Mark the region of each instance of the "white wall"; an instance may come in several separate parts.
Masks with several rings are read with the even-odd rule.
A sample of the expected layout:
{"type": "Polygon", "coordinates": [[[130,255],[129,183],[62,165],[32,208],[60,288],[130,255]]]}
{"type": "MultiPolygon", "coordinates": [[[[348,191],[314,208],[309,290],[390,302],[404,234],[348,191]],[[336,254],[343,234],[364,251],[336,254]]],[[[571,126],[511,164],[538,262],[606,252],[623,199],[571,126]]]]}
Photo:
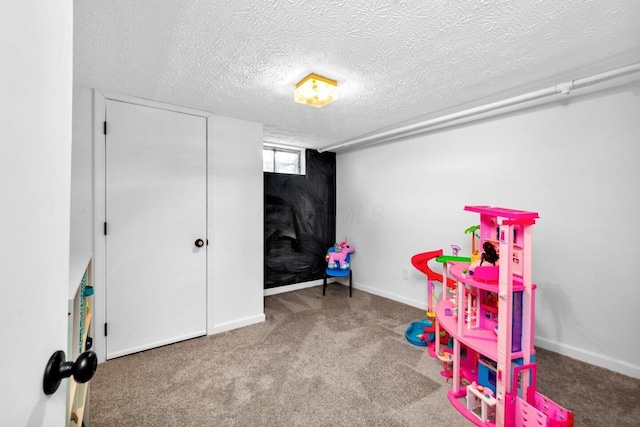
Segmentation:
{"type": "MultiPolygon", "coordinates": [[[[264,321],[263,256],[263,220],[262,216],[263,196],[262,151],[263,129],[261,124],[212,115],[208,119],[208,237],[209,241],[207,266],[208,272],[207,296],[208,300],[207,329],[209,334],[216,333],[264,321]]],[[[93,202],[93,97],[91,88],[74,87],[73,100],[73,153],[71,197],[71,247],[73,252],[93,252],[94,215],[93,202]]],[[[105,340],[103,328],[94,329],[95,350],[102,362],[105,358],[104,347],[105,340]]],[[[104,322],[104,303],[96,300],[94,307],[97,325],[104,322]]],[[[96,290],[96,298],[103,294],[100,290],[96,290]]]]}
{"type": "Polygon", "coordinates": [[[264,243],[263,216],[264,192],[262,162],[263,124],[214,116],[209,120],[209,213],[208,234],[214,257],[209,258],[208,269],[209,285],[208,304],[209,308],[208,333],[216,333],[259,322],[264,321],[264,243]]]}
{"type": "Polygon", "coordinates": [[[0,378],[0,424],[8,426],[64,426],[67,380],[63,380],[56,394],[47,397],[42,390],[43,374],[48,360],[55,351],[67,349],[67,305],[69,266],[69,223],[71,143],[72,41],[72,1],[33,1],[3,2],[0,13],[0,142],[0,344],[0,364],[3,368],[0,378]]]}
{"type": "Polygon", "coordinates": [[[581,360],[640,378],[640,281],[636,266],[640,258],[640,166],[640,84],[637,80],[626,85],[499,117],[443,130],[398,142],[337,154],[337,235],[346,236],[358,248],[353,263],[356,287],[419,307],[426,306],[426,278],[411,266],[409,258],[416,253],[443,248],[449,254],[453,243],[461,246],[467,255],[470,250],[470,237],[463,234],[464,229],[479,222],[477,215],[463,211],[463,206],[481,204],[536,211],[541,217],[533,229],[533,281],[539,285],[537,293],[536,344],[581,360]],[[409,280],[402,280],[402,269],[409,269],[409,280]]]}

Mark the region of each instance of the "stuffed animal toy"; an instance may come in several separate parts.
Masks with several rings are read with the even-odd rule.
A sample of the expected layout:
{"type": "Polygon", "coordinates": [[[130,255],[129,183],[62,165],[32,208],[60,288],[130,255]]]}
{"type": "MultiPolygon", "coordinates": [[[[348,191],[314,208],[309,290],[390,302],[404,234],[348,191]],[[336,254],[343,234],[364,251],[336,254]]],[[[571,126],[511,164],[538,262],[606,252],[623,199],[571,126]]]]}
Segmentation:
{"type": "Polygon", "coordinates": [[[328,265],[327,267],[330,269],[334,269],[338,268],[345,270],[349,268],[349,263],[346,262],[347,254],[354,253],[356,249],[346,241],[334,244],[334,251],[327,252],[326,258],[328,265]]]}

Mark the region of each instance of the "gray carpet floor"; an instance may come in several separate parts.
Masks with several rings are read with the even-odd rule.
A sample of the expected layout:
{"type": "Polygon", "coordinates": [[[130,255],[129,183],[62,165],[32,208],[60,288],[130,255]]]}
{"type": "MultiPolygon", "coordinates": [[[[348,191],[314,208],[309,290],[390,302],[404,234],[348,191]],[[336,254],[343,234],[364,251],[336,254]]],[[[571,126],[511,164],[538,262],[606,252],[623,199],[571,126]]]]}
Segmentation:
{"type": "MultiPolygon", "coordinates": [[[[357,290],[348,298],[348,288],[332,283],[323,298],[321,286],[265,297],[266,322],[212,336],[199,338],[107,361],[100,365],[91,383],[89,426],[467,426],[472,425],[452,408],[446,396],[449,385],[440,374],[442,364],[428,356],[424,348],[411,345],[405,339],[404,332],[410,322],[423,319],[424,311],[357,290]]],[[[640,381],[537,348],[539,391],[575,413],[575,426],[640,426],[640,381]]]]}

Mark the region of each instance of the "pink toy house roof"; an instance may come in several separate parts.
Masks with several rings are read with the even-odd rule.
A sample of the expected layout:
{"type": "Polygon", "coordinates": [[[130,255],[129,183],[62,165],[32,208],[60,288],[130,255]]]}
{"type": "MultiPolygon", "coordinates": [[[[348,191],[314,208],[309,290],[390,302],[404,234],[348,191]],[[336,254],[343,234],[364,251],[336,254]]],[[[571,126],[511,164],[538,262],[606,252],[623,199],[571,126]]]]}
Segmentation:
{"type": "Polygon", "coordinates": [[[517,220],[531,219],[535,219],[539,218],[538,212],[533,212],[518,210],[503,208],[499,207],[483,206],[465,206],[464,210],[477,213],[517,220]]]}

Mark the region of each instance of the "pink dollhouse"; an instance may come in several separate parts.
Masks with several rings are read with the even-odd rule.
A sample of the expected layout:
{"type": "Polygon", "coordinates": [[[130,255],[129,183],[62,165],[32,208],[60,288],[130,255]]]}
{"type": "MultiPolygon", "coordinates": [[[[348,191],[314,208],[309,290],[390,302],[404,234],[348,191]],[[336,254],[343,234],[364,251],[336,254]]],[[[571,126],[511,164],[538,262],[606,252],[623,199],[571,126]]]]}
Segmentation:
{"type": "Polygon", "coordinates": [[[471,422],[478,426],[537,427],[546,426],[573,427],[573,414],[540,394],[536,389],[536,369],[534,344],[535,298],[536,285],[531,282],[531,229],[539,217],[538,213],[487,206],[466,206],[463,210],[480,214],[480,248],[487,242],[492,243],[499,255],[499,261],[496,266],[484,264],[470,271],[469,258],[442,255],[442,250],[414,256],[414,265],[426,274],[429,280],[428,293],[429,311],[433,311],[432,300],[434,272],[422,264],[437,255],[436,260],[443,265],[443,297],[435,306],[435,339],[428,346],[430,354],[443,362],[442,375],[452,379],[448,397],[452,405],[471,422]]]}

